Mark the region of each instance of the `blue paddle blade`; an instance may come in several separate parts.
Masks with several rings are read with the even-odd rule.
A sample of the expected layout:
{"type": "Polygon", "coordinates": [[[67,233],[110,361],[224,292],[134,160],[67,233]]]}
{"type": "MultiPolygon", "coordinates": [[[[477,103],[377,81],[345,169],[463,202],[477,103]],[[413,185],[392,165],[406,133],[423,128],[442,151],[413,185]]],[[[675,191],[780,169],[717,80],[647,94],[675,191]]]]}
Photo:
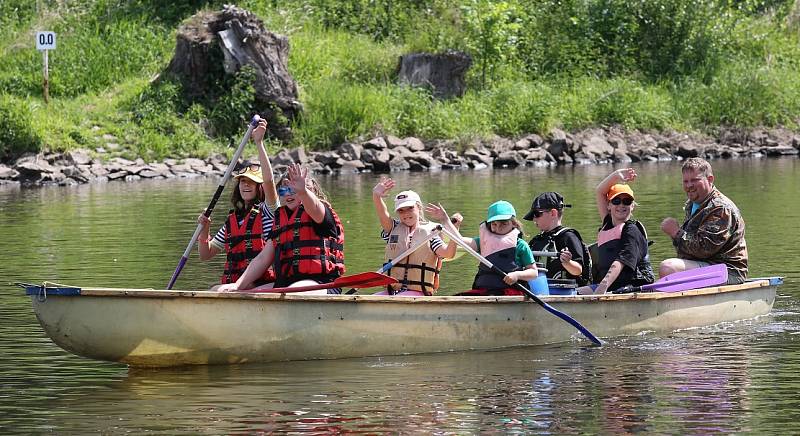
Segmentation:
{"type": "Polygon", "coordinates": [[[656,282],[651,284],[641,286],[641,290],[654,290],[662,292],[676,292],[707,287],[714,286],[727,283],[728,277],[728,272],[725,264],[716,264],[709,266],[688,270],[671,274],[662,278],[656,282]]]}

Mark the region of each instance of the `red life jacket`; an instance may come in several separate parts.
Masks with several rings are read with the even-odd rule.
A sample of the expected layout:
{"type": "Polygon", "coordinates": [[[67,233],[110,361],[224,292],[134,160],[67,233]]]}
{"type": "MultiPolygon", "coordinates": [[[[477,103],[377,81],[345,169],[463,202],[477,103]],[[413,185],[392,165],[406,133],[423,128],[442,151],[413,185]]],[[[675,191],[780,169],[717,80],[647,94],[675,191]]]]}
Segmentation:
{"type": "MultiPolygon", "coordinates": [[[[260,253],[264,246],[262,222],[262,215],[258,205],[251,209],[247,216],[240,226],[235,212],[231,210],[228,217],[225,236],[225,248],[227,257],[223,274],[221,278],[221,283],[233,283],[242,275],[252,259],[260,253]]],[[[275,281],[275,275],[272,268],[268,268],[259,281],[267,283],[275,281]]]]}
{"type": "Polygon", "coordinates": [[[344,230],[338,215],[330,208],[337,230],[338,237],[322,237],[317,234],[314,228],[314,221],[301,204],[293,213],[285,206],[278,208],[272,230],[272,237],[275,244],[275,258],[273,266],[277,274],[278,282],[282,282],[291,277],[299,279],[309,276],[333,275],[340,276],[345,273],[344,256],[344,230]]]}

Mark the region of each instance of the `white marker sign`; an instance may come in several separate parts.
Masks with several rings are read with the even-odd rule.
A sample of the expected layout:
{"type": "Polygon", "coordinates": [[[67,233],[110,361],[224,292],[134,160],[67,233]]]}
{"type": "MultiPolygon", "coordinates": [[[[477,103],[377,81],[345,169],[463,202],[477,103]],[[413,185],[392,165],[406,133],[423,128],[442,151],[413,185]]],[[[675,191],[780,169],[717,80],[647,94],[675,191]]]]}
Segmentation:
{"type": "Polygon", "coordinates": [[[36,33],[36,50],[54,50],[56,47],[56,33],[51,31],[40,31],[36,33]]]}

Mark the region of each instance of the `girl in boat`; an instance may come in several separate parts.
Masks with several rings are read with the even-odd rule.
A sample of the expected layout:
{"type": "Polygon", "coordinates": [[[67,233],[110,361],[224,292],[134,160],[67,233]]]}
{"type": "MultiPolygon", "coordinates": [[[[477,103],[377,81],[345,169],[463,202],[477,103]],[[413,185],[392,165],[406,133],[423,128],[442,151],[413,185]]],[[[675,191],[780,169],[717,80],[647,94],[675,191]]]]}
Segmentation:
{"type": "MultiPolygon", "coordinates": [[[[461,237],[462,241],[481,254],[501,270],[507,273],[506,277],[502,277],[481,263],[472,286],[472,290],[457,295],[523,295],[522,292],[512,287],[517,282],[527,287],[527,282],[536,278],[538,273],[531,249],[523,238],[521,223],[517,219],[514,207],[508,201],[497,201],[488,208],[486,221],[479,225],[479,237],[473,238],[461,237]]],[[[446,216],[446,212],[439,206],[430,205],[426,210],[434,217],[440,215],[446,216]]],[[[449,231],[456,235],[460,235],[452,224],[446,221],[442,224],[447,225],[449,231]]]]}
{"type": "MultiPolygon", "coordinates": [[[[428,238],[438,224],[426,221],[421,200],[415,191],[403,191],[394,196],[394,210],[398,218],[391,217],[383,198],[395,187],[395,182],[390,178],[384,178],[373,189],[373,203],[382,228],[381,237],[386,243],[385,254],[385,262],[395,261],[396,256],[428,238]]],[[[452,258],[456,252],[456,243],[446,243],[438,236],[434,236],[429,242],[410,254],[405,260],[399,259],[387,273],[399,281],[391,286],[385,291],[378,294],[387,295],[412,296],[433,295],[439,288],[439,275],[443,258],[452,258]]]]}
{"type": "MultiPolygon", "coordinates": [[[[636,205],[634,194],[629,184],[636,179],[635,169],[625,168],[613,172],[596,187],[596,206],[602,222],[597,238],[599,282],[594,288],[594,293],[611,292],[627,285],[639,286],[654,282],[654,275],[649,260],[648,245],[646,232],[642,223],[631,218],[636,205]]],[[[578,292],[585,293],[589,291],[582,287],[578,292]]]]}
{"type": "MultiPolygon", "coordinates": [[[[338,216],[331,206],[316,180],[308,176],[308,169],[298,164],[291,164],[286,175],[279,180],[277,191],[282,204],[275,212],[274,222],[270,234],[270,241],[256,258],[252,260],[243,274],[235,283],[221,285],[220,291],[233,291],[252,288],[263,289],[273,288],[273,284],[253,286],[257,279],[262,276],[269,267],[273,267],[276,274],[275,287],[289,287],[331,282],[345,273],[344,258],[344,229],[338,216]]],[[[342,292],[339,288],[319,291],[309,291],[304,293],[338,294],[342,292]]]]}
{"type": "MultiPolygon", "coordinates": [[[[273,210],[277,208],[278,197],[272,175],[272,168],[263,143],[267,122],[262,119],[252,133],[252,138],[258,149],[260,164],[247,164],[240,169],[233,178],[238,183],[231,195],[232,207],[225,222],[213,238],[209,238],[210,219],[201,213],[197,221],[203,225],[198,242],[199,257],[203,261],[208,261],[224,250],[226,256],[224,271],[220,280],[221,284],[234,283],[241,275],[249,264],[262,250],[273,223],[273,210]],[[263,174],[269,175],[266,179],[263,174]]],[[[254,281],[259,285],[274,282],[275,276],[272,270],[268,269],[254,281]]],[[[211,290],[216,290],[220,285],[215,285],[211,290]]]]}

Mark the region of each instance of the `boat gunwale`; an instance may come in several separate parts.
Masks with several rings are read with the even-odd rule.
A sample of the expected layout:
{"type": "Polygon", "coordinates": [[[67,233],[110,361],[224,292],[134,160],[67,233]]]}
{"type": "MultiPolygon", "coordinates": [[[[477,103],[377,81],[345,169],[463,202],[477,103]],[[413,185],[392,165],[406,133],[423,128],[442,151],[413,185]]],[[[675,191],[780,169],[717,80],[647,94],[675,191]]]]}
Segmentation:
{"type": "MultiPolygon", "coordinates": [[[[46,291],[39,295],[31,295],[32,298],[69,297],[91,296],[96,297],[132,297],[172,299],[177,298],[216,298],[228,300],[297,301],[327,302],[336,303],[346,302],[418,304],[430,304],[453,303],[472,304],[495,303],[508,304],[524,302],[535,302],[522,296],[431,296],[405,297],[378,295],[342,295],[338,294],[322,295],[309,295],[286,293],[262,293],[232,292],[165,290],[126,288],[99,288],[80,288],[79,295],[48,295],[46,291]]],[[[539,296],[544,301],[550,303],[579,303],[636,300],[656,300],[727,293],[773,286],[767,278],[735,285],[727,285],[710,287],[677,292],[651,292],[619,294],[556,296],[539,296]]]]}

